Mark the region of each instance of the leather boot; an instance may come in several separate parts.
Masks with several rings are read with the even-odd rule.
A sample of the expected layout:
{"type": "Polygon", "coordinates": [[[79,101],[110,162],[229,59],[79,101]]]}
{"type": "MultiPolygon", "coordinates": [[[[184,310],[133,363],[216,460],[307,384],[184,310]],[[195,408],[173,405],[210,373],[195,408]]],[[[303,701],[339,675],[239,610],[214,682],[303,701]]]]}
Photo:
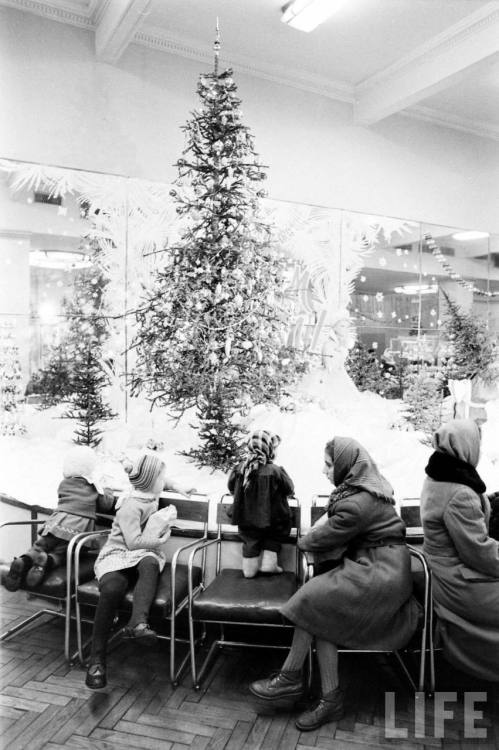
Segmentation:
{"type": "Polygon", "coordinates": [[[262,556],[260,567],[260,572],[266,574],[279,574],[283,572],[283,570],[278,564],[277,552],[269,550],[264,550],[262,556]]]}
{"type": "Polygon", "coordinates": [[[290,707],[303,696],[303,683],[301,670],[296,671],[281,671],[273,675],[268,678],[256,681],[250,684],[249,689],[252,694],[261,700],[275,707],[286,708],[290,707]]]}
{"type": "Polygon", "coordinates": [[[308,731],[316,729],[326,723],[339,720],[344,716],[343,693],[339,687],[322,697],[314,708],[307,711],[300,715],[295,723],[297,729],[301,731],[308,731]]]}
{"type": "Polygon", "coordinates": [[[105,687],[107,683],[106,666],[105,661],[101,659],[95,659],[95,662],[89,664],[86,676],[85,683],[88,688],[95,689],[101,689],[105,687]]]}
{"type": "Polygon", "coordinates": [[[258,572],[260,563],[260,557],[255,557],[247,558],[243,557],[242,562],[242,566],[243,576],[246,578],[252,578],[256,576],[258,572]]]}

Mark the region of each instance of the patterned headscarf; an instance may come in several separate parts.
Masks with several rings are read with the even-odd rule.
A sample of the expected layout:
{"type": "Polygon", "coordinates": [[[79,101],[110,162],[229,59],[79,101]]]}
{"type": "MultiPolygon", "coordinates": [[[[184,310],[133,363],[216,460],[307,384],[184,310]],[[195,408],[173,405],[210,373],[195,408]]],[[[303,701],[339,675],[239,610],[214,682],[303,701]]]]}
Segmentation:
{"type": "Polygon", "coordinates": [[[257,469],[260,465],[264,465],[272,461],[275,455],[276,448],[280,444],[281,440],[279,436],[267,430],[257,430],[252,433],[248,439],[247,444],[247,456],[241,468],[243,475],[243,488],[248,485],[251,473],[257,469]]]}
{"type": "Polygon", "coordinates": [[[326,452],[331,456],[333,463],[333,476],[336,489],[330,495],[329,509],[340,499],[349,495],[355,494],[359,491],[365,491],[387,503],[394,504],[393,489],[388,481],[380,472],[374,461],[368,453],[356,440],[346,437],[336,437],[326,445],[326,452]]]}

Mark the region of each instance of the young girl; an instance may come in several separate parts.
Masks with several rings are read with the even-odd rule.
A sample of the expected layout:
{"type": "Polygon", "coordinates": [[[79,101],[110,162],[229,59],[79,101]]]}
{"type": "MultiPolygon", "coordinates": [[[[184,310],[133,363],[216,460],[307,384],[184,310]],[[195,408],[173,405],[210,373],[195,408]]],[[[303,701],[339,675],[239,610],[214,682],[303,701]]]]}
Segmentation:
{"type": "Polygon", "coordinates": [[[165,477],[165,464],[156,454],[142,453],[133,464],[125,466],[132,488],[119,507],[109,537],[100,552],[95,565],[95,571],[99,584],[100,596],[95,616],[89,665],[86,677],[86,686],[95,689],[106,687],[106,657],[107,643],[116,612],[130,585],[135,583],[132,612],[128,625],[121,632],[123,637],[135,639],[143,643],[154,643],[158,635],[148,626],[149,610],[154,599],[159,576],[165,565],[164,545],[170,534],[170,524],[176,517],[176,509],[171,505],[158,512],[158,498],[163,489],[169,489],[189,496],[195,489],[186,489],[165,477]]]}
{"type": "Polygon", "coordinates": [[[3,580],[3,585],[10,591],[17,591],[22,584],[32,588],[40,585],[51,570],[65,562],[68,544],[76,534],[94,529],[97,512],[105,513],[111,511],[114,501],[114,497],[111,491],[99,492],[95,484],[94,473],[97,459],[93,450],[86,446],[74,446],[65,456],[63,463],[63,478],[58,489],[58,505],[45,524],[32,547],[23,554],[12,561],[9,571],[3,580]]]}
{"type": "Polygon", "coordinates": [[[267,574],[282,573],[282,569],[278,565],[277,555],[281,548],[281,541],[289,535],[291,524],[291,515],[287,498],[294,493],[294,485],[284,468],[277,466],[273,463],[276,449],[280,442],[280,437],[266,430],[252,432],[247,443],[247,458],[232,469],[228,481],[228,488],[234,498],[232,513],[232,521],[239,526],[239,534],[243,540],[242,553],[243,557],[242,566],[244,577],[249,578],[256,576],[259,571],[267,574]]]}

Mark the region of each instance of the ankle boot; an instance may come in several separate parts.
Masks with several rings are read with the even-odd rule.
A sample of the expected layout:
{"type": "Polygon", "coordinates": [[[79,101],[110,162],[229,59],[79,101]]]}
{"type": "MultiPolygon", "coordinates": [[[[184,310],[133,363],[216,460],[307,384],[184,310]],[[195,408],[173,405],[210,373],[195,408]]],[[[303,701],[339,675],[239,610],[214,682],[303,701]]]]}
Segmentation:
{"type": "Polygon", "coordinates": [[[271,704],[276,707],[287,708],[292,706],[303,695],[303,683],[301,670],[295,671],[281,671],[267,678],[253,682],[249,687],[250,692],[261,700],[271,704]]]}
{"type": "Polygon", "coordinates": [[[104,660],[102,659],[95,658],[95,660],[89,664],[85,681],[86,686],[92,689],[101,689],[105,687],[107,683],[106,664],[104,660]]]}
{"type": "Polygon", "coordinates": [[[262,556],[262,560],[260,566],[260,572],[267,574],[279,574],[283,572],[283,569],[278,565],[277,552],[269,550],[264,550],[262,556]]]}
{"type": "Polygon", "coordinates": [[[3,578],[2,583],[7,590],[13,592],[17,591],[19,588],[25,584],[26,573],[28,572],[32,564],[32,559],[25,555],[13,559],[8,572],[3,578]]]}
{"type": "Polygon", "coordinates": [[[326,694],[321,698],[316,706],[300,715],[295,723],[297,729],[301,731],[308,731],[316,729],[326,723],[339,720],[344,716],[343,693],[340,688],[336,689],[326,694]]]}
{"type": "Polygon", "coordinates": [[[243,576],[246,578],[252,578],[256,576],[259,570],[260,562],[260,557],[255,557],[247,558],[243,557],[242,562],[242,566],[243,576]]]}

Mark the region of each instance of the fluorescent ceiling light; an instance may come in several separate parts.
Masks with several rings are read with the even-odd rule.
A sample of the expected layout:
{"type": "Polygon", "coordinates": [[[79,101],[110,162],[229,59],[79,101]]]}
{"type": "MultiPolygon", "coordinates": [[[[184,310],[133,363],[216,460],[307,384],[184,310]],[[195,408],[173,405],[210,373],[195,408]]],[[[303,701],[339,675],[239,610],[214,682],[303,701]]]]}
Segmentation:
{"type": "Polygon", "coordinates": [[[295,28],[306,32],[310,32],[335,12],[344,4],[345,0],[292,0],[283,7],[283,14],[281,18],[282,21],[295,28]]]}
{"type": "Polygon", "coordinates": [[[458,241],[462,241],[484,239],[489,237],[489,234],[487,232],[469,230],[471,231],[463,231],[452,234],[452,238],[458,241]]]}
{"type": "Polygon", "coordinates": [[[66,270],[84,268],[91,266],[90,259],[82,253],[78,253],[50,250],[38,250],[29,252],[29,266],[66,270]]]}
{"type": "Polygon", "coordinates": [[[438,285],[428,285],[412,284],[408,284],[403,286],[394,288],[395,293],[402,294],[410,295],[425,294],[430,294],[438,292],[438,285]]]}

